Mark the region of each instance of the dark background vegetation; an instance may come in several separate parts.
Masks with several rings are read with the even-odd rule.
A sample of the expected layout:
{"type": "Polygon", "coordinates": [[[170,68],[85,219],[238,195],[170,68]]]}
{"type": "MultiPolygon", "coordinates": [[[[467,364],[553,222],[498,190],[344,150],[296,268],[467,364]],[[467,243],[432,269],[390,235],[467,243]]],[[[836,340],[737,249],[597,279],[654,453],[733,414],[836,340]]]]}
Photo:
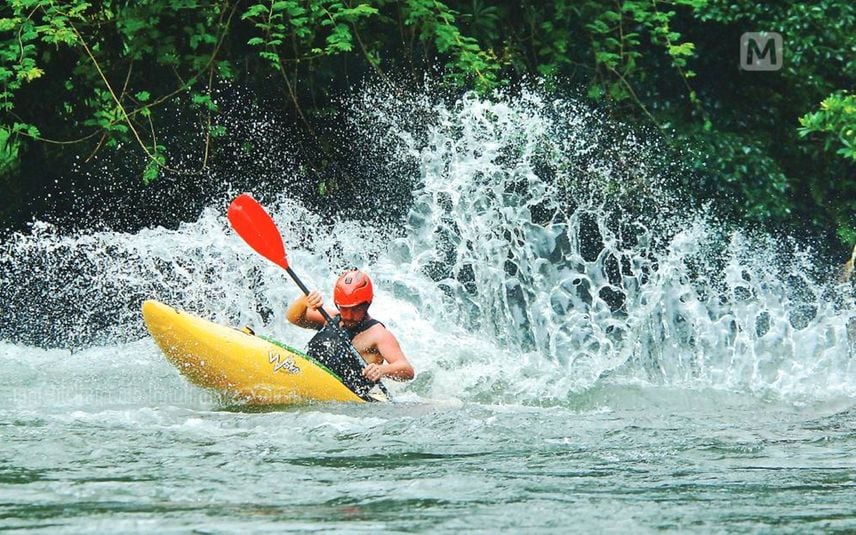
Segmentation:
{"type": "Polygon", "coordinates": [[[21,229],[34,218],[55,222],[65,228],[110,228],[124,230],[194,218],[210,199],[222,198],[226,188],[288,187],[308,204],[329,210],[353,210],[352,194],[370,184],[373,172],[361,150],[349,147],[339,99],[368,78],[396,90],[418,89],[426,77],[436,77],[452,96],[468,90],[514,89],[537,79],[557,95],[579,94],[623,122],[658,131],[686,166],[685,182],[695,205],[710,199],[723,219],[805,239],[843,261],[856,241],[856,9],[850,0],[752,2],[743,0],[607,1],[504,1],[366,0],[216,1],[192,0],[82,1],[6,0],[0,10],[0,233],[21,229]],[[742,32],[778,31],[784,38],[784,67],[774,72],[750,72],[739,69],[739,43],[742,32]],[[259,157],[290,153],[289,159],[259,157]]]}

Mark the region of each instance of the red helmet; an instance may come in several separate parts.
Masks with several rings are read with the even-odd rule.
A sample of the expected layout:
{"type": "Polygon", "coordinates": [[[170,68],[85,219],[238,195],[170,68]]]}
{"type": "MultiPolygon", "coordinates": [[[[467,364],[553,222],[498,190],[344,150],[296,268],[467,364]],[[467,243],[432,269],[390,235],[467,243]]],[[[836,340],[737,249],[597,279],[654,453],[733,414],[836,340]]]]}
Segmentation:
{"type": "Polygon", "coordinates": [[[373,288],[370,278],[364,273],[357,269],[353,269],[341,274],[335,285],[333,295],[335,305],[339,308],[344,308],[353,307],[365,303],[371,304],[373,297],[373,288]]]}

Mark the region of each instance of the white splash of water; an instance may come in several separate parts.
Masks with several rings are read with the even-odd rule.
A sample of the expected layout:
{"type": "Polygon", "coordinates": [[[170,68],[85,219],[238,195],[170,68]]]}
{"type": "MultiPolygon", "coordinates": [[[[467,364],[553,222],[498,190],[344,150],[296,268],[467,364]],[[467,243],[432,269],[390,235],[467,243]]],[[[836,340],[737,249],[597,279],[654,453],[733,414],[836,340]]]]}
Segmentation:
{"type": "MultiPolygon", "coordinates": [[[[372,310],[398,337],[420,374],[412,384],[393,386],[399,396],[519,403],[556,403],[603,382],[640,382],[692,388],[719,388],[795,397],[856,396],[856,386],[847,329],[854,310],[852,292],[820,283],[811,276],[812,255],[737,231],[725,231],[699,210],[687,208],[659,162],[658,147],[573,101],[548,101],[537,93],[484,99],[469,95],[448,107],[423,96],[406,102],[364,93],[352,115],[366,133],[367,142],[382,142],[420,176],[400,178],[404,187],[415,187],[406,221],[399,229],[376,228],[344,219],[327,228],[318,217],[285,196],[268,207],[284,234],[292,265],[308,285],[329,293],[338,271],[351,264],[370,271],[378,293],[372,310]],[[424,118],[420,121],[399,120],[403,113],[424,118]]],[[[2,338],[37,345],[121,344],[145,336],[138,308],[143,299],[156,298],[223,323],[246,324],[300,347],[313,333],[285,324],[284,310],[298,291],[280,269],[252,252],[227,226],[223,202],[175,230],[154,227],[132,235],[104,232],[65,236],[38,223],[30,234],[14,236],[0,247],[6,297],[2,338]]]]}
{"type": "Polygon", "coordinates": [[[674,385],[692,385],[793,395],[853,395],[856,391],[847,326],[853,317],[853,295],[844,288],[833,288],[812,278],[812,255],[796,250],[782,252],[776,240],[751,237],[738,230],[726,232],[701,211],[682,205],[667,176],[657,175],[657,147],[629,135],[620,138],[621,155],[596,145],[608,142],[600,116],[573,103],[545,101],[535,93],[489,101],[470,96],[450,107],[434,104],[437,120],[424,136],[396,132],[402,155],[418,157],[421,179],[409,216],[406,235],[392,242],[385,260],[401,273],[428,274],[437,285],[414,283],[401,292],[433,317],[447,317],[503,347],[505,355],[476,359],[479,366],[487,366],[484,389],[523,393],[512,385],[527,385],[533,398],[558,396],[589,387],[606,376],[674,385]],[[531,374],[557,374],[541,381],[528,381],[531,374]],[[445,298],[437,300],[436,287],[444,291],[445,298]]]}

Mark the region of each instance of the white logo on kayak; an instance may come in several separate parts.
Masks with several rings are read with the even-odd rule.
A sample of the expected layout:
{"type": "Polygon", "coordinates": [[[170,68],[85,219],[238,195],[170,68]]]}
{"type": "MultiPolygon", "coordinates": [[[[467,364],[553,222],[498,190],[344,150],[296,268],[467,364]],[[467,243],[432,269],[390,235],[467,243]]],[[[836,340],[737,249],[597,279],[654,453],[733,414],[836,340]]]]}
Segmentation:
{"type": "Polygon", "coordinates": [[[269,362],[274,364],[273,372],[277,372],[282,370],[290,374],[295,374],[300,373],[300,369],[296,364],[293,358],[290,356],[283,358],[281,355],[274,351],[269,351],[269,362]]]}

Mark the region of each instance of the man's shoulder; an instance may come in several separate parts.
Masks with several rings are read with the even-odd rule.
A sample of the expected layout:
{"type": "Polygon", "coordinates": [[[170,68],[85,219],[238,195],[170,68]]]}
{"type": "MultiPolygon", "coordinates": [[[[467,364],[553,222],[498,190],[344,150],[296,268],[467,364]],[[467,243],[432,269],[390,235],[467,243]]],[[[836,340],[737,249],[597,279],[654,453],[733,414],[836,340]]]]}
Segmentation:
{"type": "Polygon", "coordinates": [[[364,331],[364,333],[370,335],[374,339],[380,340],[389,337],[395,338],[391,331],[387,329],[384,323],[376,319],[372,318],[373,324],[364,331]]]}

